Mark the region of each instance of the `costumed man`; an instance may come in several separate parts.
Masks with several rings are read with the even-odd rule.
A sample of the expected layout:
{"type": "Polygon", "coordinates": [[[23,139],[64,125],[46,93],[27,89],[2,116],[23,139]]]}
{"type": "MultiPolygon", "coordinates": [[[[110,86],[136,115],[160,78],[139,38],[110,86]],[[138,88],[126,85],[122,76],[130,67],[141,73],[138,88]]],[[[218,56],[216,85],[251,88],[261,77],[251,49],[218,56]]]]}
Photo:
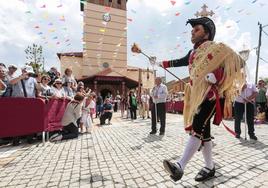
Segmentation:
{"type": "Polygon", "coordinates": [[[160,66],[165,68],[172,67],[189,66],[190,82],[185,87],[184,110],[183,112],[184,118],[185,129],[190,135],[188,142],[180,159],[174,163],[167,160],[163,160],[164,167],[174,181],[178,181],[182,178],[186,165],[196,152],[202,148],[202,151],[205,163],[205,167],[196,175],[195,180],[198,181],[204,181],[215,176],[215,165],[212,158],[212,144],[210,130],[210,120],[215,113],[213,124],[219,125],[222,119],[221,113],[224,103],[224,99],[229,99],[225,101],[232,101],[237,93],[236,91],[241,89],[245,79],[240,69],[244,66],[244,62],[240,56],[236,54],[233,50],[222,43],[217,43],[213,42],[216,30],[214,22],[210,18],[202,17],[201,18],[189,19],[186,24],[190,23],[192,27],[191,36],[192,34],[191,40],[194,45],[192,50],[190,50],[186,56],[180,59],[167,61],[163,61],[160,66]]]}

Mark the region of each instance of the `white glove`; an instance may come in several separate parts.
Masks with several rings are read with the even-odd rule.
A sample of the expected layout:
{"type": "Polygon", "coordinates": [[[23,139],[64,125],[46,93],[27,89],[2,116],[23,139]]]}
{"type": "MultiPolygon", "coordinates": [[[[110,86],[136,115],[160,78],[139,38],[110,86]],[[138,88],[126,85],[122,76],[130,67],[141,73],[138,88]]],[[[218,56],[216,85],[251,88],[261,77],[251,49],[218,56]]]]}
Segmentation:
{"type": "Polygon", "coordinates": [[[214,73],[208,73],[205,78],[205,80],[211,84],[215,84],[217,81],[216,77],[215,77],[214,73]]]}

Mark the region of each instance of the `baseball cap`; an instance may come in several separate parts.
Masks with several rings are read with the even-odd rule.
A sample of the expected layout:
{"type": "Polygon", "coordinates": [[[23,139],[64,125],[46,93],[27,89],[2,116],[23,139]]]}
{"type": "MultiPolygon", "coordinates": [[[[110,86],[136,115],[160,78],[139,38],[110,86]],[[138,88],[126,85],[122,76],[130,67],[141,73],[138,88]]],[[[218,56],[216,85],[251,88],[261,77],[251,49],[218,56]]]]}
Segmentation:
{"type": "Polygon", "coordinates": [[[26,65],[22,67],[22,70],[24,70],[28,73],[34,73],[33,68],[30,66],[26,65]]]}

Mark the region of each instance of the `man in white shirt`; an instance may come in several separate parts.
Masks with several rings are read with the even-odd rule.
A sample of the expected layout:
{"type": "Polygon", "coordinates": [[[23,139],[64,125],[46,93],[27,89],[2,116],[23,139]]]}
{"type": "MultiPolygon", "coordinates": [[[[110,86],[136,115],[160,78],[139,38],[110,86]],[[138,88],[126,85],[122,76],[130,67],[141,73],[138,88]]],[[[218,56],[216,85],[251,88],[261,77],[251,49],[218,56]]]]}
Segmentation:
{"type": "Polygon", "coordinates": [[[235,99],[234,109],[235,119],[235,128],[236,138],[240,138],[241,130],[240,125],[241,127],[241,121],[243,117],[243,115],[245,112],[246,114],[247,120],[246,118],[248,129],[248,133],[250,137],[250,139],[257,140],[257,137],[255,136],[254,129],[254,104],[255,98],[257,94],[258,93],[255,85],[254,84],[246,83],[245,83],[242,88],[241,94],[235,99]],[[245,102],[246,104],[246,113],[245,111],[245,102]]]}
{"type": "Polygon", "coordinates": [[[153,98],[153,103],[151,107],[151,114],[152,120],[151,118],[152,125],[150,134],[156,134],[157,130],[156,123],[156,116],[159,116],[161,126],[160,129],[160,134],[158,135],[164,135],[165,131],[166,115],[166,100],[168,93],[167,88],[163,83],[162,85],[162,81],[160,77],[155,78],[155,82],[156,86],[152,89],[151,94],[152,100],[153,98]]]}
{"type": "Polygon", "coordinates": [[[37,75],[35,75],[32,67],[27,65],[22,68],[22,74],[19,76],[9,81],[12,86],[12,97],[20,97],[31,98],[35,98],[37,89],[38,89],[37,82],[36,78],[33,78],[37,75]]]}

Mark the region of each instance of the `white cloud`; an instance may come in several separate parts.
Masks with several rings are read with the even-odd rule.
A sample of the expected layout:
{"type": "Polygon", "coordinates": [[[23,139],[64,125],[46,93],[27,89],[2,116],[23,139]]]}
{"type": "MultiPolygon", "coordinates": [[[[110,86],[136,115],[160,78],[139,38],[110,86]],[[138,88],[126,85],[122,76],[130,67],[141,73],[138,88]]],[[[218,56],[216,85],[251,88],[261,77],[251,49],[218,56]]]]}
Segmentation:
{"type": "Polygon", "coordinates": [[[80,10],[80,5],[78,1],[68,0],[47,0],[27,1],[13,0],[8,3],[4,1],[0,1],[1,12],[0,13],[0,34],[0,61],[4,62],[7,64],[13,63],[22,66],[25,62],[25,55],[24,51],[27,46],[36,43],[43,46],[43,53],[46,63],[46,69],[53,65],[59,68],[59,60],[55,53],[62,52],[67,52],[82,51],[82,46],[81,42],[82,34],[82,18],[80,10]],[[66,21],[60,21],[60,17],[64,15],[66,21]],[[71,45],[67,47],[68,42],[64,42],[69,39],[71,45]],[[55,29],[55,32],[49,32],[50,29],[55,29]],[[45,4],[46,8],[39,8],[45,4]],[[26,11],[30,11],[32,13],[26,13],[26,11]],[[38,35],[39,31],[43,34],[38,35]],[[66,27],[66,31],[62,29],[66,27]],[[59,41],[59,45],[55,44],[59,41]],[[50,22],[54,25],[49,25],[50,22]],[[58,39],[52,39],[56,37],[58,39]],[[40,28],[35,28],[37,26],[40,28]],[[63,6],[58,7],[59,5],[63,6]]]}
{"type": "Polygon", "coordinates": [[[173,5],[172,5],[170,0],[132,0],[128,2],[128,6],[134,8],[134,9],[138,7],[143,7],[144,9],[144,5],[145,6],[149,8],[152,8],[158,11],[162,12],[172,8],[176,8],[180,7],[183,3],[183,1],[179,0],[174,0],[177,2],[173,5]]]}
{"type": "Polygon", "coordinates": [[[231,19],[224,21],[226,22],[222,22],[222,18],[221,17],[217,17],[217,20],[215,21],[216,29],[216,40],[221,40],[223,41],[230,40],[234,39],[239,31],[239,28],[237,24],[234,20],[229,20],[231,19]]]}
{"type": "Polygon", "coordinates": [[[216,26],[216,36],[215,40],[219,42],[223,42],[230,46],[236,51],[238,51],[246,49],[252,49],[251,43],[252,37],[250,32],[246,32],[240,33],[240,29],[237,23],[233,20],[231,20],[229,19],[223,22],[221,20],[222,18],[220,17],[219,16],[215,22],[216,26]],[[239,33],[239,37],[238,35],[239,33]]]}

